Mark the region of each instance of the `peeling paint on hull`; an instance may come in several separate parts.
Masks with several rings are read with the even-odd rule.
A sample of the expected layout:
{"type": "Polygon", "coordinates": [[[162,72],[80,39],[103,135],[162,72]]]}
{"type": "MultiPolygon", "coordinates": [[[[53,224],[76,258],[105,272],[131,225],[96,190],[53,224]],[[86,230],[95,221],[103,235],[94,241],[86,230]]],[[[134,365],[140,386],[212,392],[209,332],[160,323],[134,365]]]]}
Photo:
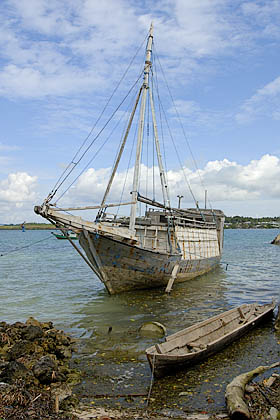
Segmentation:
{"type": "MultiPolygon", "coordinates": [[[[130,245],[102,235],[90,233],[91,239],[102,264],[102,267],[110,283],[114,293],[118,293],[135,289],[142,289],[166,286],[173,270],[175,263],[179,261],[179,269],[176,282],[182,282],[189,280],[206,273],[214,268],[220,262],[220,255],[205,258],[195,259],[182,259],[182,255],[178,253],[174,254],[163,253],[152,250],[144,249],[139,246],[130,245]]],[[[82,232],[79,239],[82,247],[85,251],[92,264],[96,267],[96,262],[91,252],[87,240],[82,232]]]]}

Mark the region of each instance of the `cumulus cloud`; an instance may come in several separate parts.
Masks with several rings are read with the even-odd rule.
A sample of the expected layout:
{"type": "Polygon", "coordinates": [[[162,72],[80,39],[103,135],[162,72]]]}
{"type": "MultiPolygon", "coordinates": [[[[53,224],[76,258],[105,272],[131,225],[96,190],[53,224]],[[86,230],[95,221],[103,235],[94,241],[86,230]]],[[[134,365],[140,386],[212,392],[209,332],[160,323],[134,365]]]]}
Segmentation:
{"type": "Polygon", "coordinates": [[[0,223],[17,223],[28,218],[34,221],[33,212],[33,205],[37,198],[36,188],[37,186],[37,177],[32,176],[25,172],[17,172],[13,173],[10,173],[7,178],[0,181],[0,223]]]}
{"type": "MultiPolygon", "coordinates": [[[[177,195],[184,195],[181,204],[185,207],[194,207],[194,201],[188,185],[199,204],[204,208],[205,188],[212,206],[227,210],[228,214],[236,213],[236,203],[240,203],[242,209],[245,202],[250,216],[255,213],[259,207],[265,216],[271,214],[271,203],[280,197],[280,186],[275,180],[280,178],[280,159],[272,155],[264,155],[258,160],[252,160],[246,166],[227,159],[219,161],[209,161],[204,168],[193,171],[187,168],[179,170],[171,170],[167,173],[171,202],[174,207],[178,202],[177,195]],[[230,212],[231,205],[234,212],[230,212]],[[266,208],[264,202],[268,203],[266,208]]],[[[37,195],[37,178],[23,172],[11,173],[6,179],[0,182],[0,223],[19,222],[22,218],[30,220],[36,219],[33,210],[34,204],[41,204],[37,195]]],[[[111,172],[111,168],[96,169],[90,168],[80,177],[78,181],[62,198],[56,205],[65,206],[98,205],[102,200],[111,172]]],[[[130,202],[133,176],[133,169],[126,171],[117,172],[111,191],[106,202],[111,203],[130,202]]],[[[140,193],[144,195],[162,202],[160,181],[157,174],[153,187],[153,170],[141,164],[141,172],[140,193]]],[[[119,214],[127,214],[126,208],[122,207],[119,214]]],[[[155,168],[155,173],[158,174],[158,168],[155,168]]]]}
{"type": "MultiPolygon", "coordinates": [[[[204,202],[205,188],[208,192],[208,196],[212,203],[217,202],[226,202],[258,200],[270,200],[277,199],[280,194],[280,186],[275,180],[280,178],[280,158],[270,155],[264,155],[258,160],[253,160],[244,166],[226,159],[219,161],[209,161],[204,168],[193,171],[187,168],[176,171],[168,171],[167,175],[171,199],[174,206],[177,202],[177,195],[184,194],[182,202],[189,206],[193,205],[192,196],[188,185],[190,185],[192,192],[202,206],[204,202]]],[[[75,202],[77,206],[79,202],[97,204],[101,202],[110,174],[110,168],[95,170],[91,168],[81,176],[76,186],[69,191],[65,203],[75,202]]],[[[123,193],[123,202],[130,201],[133,175],[132,168],[127,173],[121,172],[117,173],[108,202],[118,203],[123,193]]],[[[141,181],[140,194],[148,196],[153,199],[152,173],[152,168],[141,165],[141,181]],[[148,190],[146,180],[148,176],[149,183],[148,190]]],[[[161,202],[161,188],[158,175],[155,181],[155,198],[161,202]]]]}
{"type": "Polygon", "coordinates": [[[31,202],[35,199],[36,195],[34,189],[37,181],[37,177],[33,177],[28,174],[24,172],[10,173],[7,178],[1,181],[0,182],[0,202],[12,203],[18,207],[24,206],[22,205],[27,202],[31,202]]]}

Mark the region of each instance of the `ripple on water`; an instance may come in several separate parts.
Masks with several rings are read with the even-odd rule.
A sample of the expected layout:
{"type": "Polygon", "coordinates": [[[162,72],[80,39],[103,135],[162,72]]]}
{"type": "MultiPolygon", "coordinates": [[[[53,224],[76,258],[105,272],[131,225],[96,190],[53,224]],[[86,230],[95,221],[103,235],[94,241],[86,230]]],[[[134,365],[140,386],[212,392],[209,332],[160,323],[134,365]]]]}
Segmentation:
{"type": "MultiPolygon", "coordinates": [[[[144,322],[156,320],[166,326],[168,334],[241,304],[256,301],[263,303],[270,301],[274,297],[279,302],[280,247],[272,246],[270,242],[278,232],[274,230],[226,230],[225,235],[225,243],[223,261],[219,268],[197,279],[175,286],[170,296],[166,295],[163,289],[132,292],[110,297],[98,280],[68,242],[58,240],[47,231],[0,231],[0,255],[19,247],[18,251],[0,257],[1,288],[0,301],[0,319],[9,322],[20,320],[24,321],[31,315],[42,321],[52,319],[58,328],[62,328],[83,340],[82,354],[91,367],[93,374],[98,367],[102,373],[102,366],[117,366],[119,377],[134,366],[135,375],[130,375],[124,385],[133,384],[136,389],[146,390],[150,380],[150,372],[144,356],[144,349],[154,343],[154,339],[140,337],[139,328],[144,322]],[[25,247],[41,240],[35,246],[25,247]]],[[[188,372],[162,381],[160,385],[161,391],[166,397],[170,405],[178,403],[178,390],[185,391],[187,386],[196,398],[186,397],[182,404],[193,403],[198,408],[210,409],[206,399],[209,394],[216,396],[214,383],[223,383],[222,375],[226,373],[230,375],[250,366],[244,355],[257,349],[251,364],[273,360],[277,353],[274,339],[269,326],[252,334],[249,341],[245,338],[221,354],[188,372]],[[216,375],[211,366],[221,366],[220,373],[216,375]],[[191,384],[195,374],[198,383],[191,384]],[[258,360],[258,354],[265,354],[265,361],[261,355],[258,360]],[[268,345],[273,349],[269,354],[268,345]]]]}

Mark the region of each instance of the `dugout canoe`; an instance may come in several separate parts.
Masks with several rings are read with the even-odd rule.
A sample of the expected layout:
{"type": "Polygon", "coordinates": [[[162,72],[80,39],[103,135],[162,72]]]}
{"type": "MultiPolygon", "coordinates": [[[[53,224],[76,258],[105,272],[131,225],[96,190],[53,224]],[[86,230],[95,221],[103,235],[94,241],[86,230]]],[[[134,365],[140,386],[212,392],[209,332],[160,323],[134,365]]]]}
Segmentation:
{"type": "Polygon", "coordinates": [[[255,303],[249,304],[245,304],[205,320],[180,331],[176,333],[166,337],[165,342],[153,346],[146,349],[146,353],[150,366],[154,376],[159,377],[172,372],[181,368],[189,367],[207,358],[225,347],[243,335],[263,321],[273,315],[273,311],[275,308],[275,302],[262,305],[255,303]]]}

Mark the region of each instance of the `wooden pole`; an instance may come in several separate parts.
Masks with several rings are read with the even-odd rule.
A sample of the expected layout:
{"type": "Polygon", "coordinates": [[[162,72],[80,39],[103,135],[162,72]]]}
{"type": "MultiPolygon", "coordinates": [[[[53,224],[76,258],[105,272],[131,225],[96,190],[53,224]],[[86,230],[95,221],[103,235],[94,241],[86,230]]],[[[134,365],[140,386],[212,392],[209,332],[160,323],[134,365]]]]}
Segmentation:
{"type": "Polygon", "coordinates": [[[75,249],[88,265],[94,272],[97,276],[99,279],[100,277],[100,275],[95,268],[90,262],[83,254],[73,241],[70,238],[62,229],[60,229],[62,232],[67,238],[71,244],[75,249]]]}
{"type": "Polygon", "coordinates": [[[137,137],[137,141],[136,156],[133,181],[132,200],[135,204],[132,204],[131,208],[130,217],[130,222],[129,229],[133,231],[135,230],[136,211],[138,190],[139,186],[140,170],[140,165],[142,149],[143,135],[145,115],[146,99],[147,95],[147,91],[149,87],[149,74],[151,66],[151,57],[153,34],[153,27],[151,23],[151,25],[147,44],[145,66],[144,71],[143,92],[141,100],[140,112],[140,116],[137,137]]]}
{"type": "Polygon", "coordinates": [[[165,171],[163,166],[161,153],[159,141],[157,125],[153,100],[152,90],[150,88],[149,90],[151,107],[153,123],[155,138],[156,149],[159,167],[160,174],[160,178],[162,190],[164,205],[168,207],[170,207],[170,203],[168,187],[165,171]]]}
{"type": "MultiPolygon", "coordinates": [[[[105,192],[102,200],[100,208],[102,209],[104,206],[106,199],[111,188],[112,184],[114,178],[121,158],[126,142],[128,136],[130,131],[131,125],[132,124],[136,109],[138,105],[141,94],[143,87],[144,86],[141,86],[132,112],[129,121],[124,137],[123,141],[118,154],[112,173],[105,192]]],[[[99,211],[99,217],[101,212],[102,211],[99,211]]]]}
{"type": "Polygon", "coordinates": [[[114,294],[114,291],[112,287],[111,283],[108,278],[102,266],[102,264],[94,246],[93,242],[90,236],[90,235],[86,229],[83,230],[84,235],[87,240],[93,257],[100,273],[101,280],[102,280],[106,287],[109,294],[114,294]]]}

